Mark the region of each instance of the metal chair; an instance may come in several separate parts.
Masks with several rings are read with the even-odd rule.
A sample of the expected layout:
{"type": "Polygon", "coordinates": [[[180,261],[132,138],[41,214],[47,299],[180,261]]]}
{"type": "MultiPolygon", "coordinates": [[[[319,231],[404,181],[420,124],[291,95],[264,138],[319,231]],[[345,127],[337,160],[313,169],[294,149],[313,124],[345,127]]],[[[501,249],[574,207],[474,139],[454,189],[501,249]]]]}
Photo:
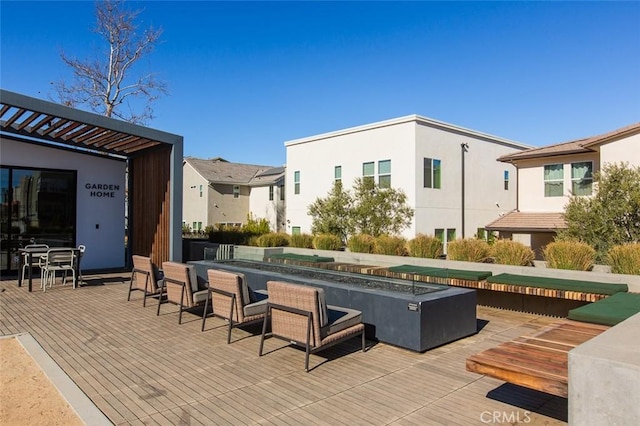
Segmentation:
{"type": "MultiPolygon", "coordinates": [[[[34,266],[39,266],[40,262],[40,257],[36,257],[32,256],[31,259],[31,263],[29,264],[29,253],[23,253],[22,272],[20,276],[21,281],[25,275],[27,268],[31,268],[34,266]]],[[[46,244],[38,244],[32,243],[34,244],[29,244],[24,247],[25,249],[29,248],[32,249],[36,249],[40,248],[44,249],[48,249],[50,247],[46,244]]]]}
{"type": "Polygon", "coordinates": [[[73,287],[75,290],[76,284],[75,261],[75,249],[63,248],[54,248],[48,250],[46,255],[40,258],[40,266],[42,271],[41,276],[41,286],[44,292],[46,290],[46,286],[49,282],[49,288],[51,288],[56,279],[56,273],[59,271],[64,272],[63,279],[63,285],[66,284],[67,273],[71,272],[73,279],[73,287]]]}

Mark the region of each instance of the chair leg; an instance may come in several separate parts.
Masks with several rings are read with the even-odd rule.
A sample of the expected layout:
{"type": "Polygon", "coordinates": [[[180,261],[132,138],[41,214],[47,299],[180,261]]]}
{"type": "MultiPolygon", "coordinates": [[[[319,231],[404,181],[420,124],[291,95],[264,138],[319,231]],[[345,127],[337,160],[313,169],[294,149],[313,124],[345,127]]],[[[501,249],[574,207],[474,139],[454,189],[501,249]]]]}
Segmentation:
{"type": "Polygon", "coordinates": [[[130,301],[130,297],[132,289],[134,276],[134,273],[132,272],[129,288],[128,293],[127,301],[130,301]]]}
{"type": "Polygon", "coordinates": [[[264,317],[262,330],[259,348],[259,356],[262,356],[264,340],[266,331],[267,323],[270,311],[270,307],[268,307],[264,317]]]}
{"type": "Polygon", "coordinates": [[[201,330],[203,332],[205,328],[205,321],[206,321],[209,298],[211,297],[211,291],[209,291],[206,299],[205,302],[203,314],[201,330]]]}
{"type": "Polygon", "coordinates": [[[227,340],[227,344],[230,344],[231,332],[231,331],[233,327],[233,315],[234,309],[236,302],[235,295],[236,294],[232,295],[231,305],[229,317],[229,323],[227,340]]]}
{"type": "Polygon", "coordinates": [[[162,291],[161,289],[160,295],[158,299],[157,316],[159,316],[160,312],[161,301],[162,297],[162,291]]]}
{"type": "Polygon", "coordinates": [[[183,309],[183,305],[181,300],[179,314],[179,321],[178,323],[180,326],[181,322],[182,315],[183,309]]]}
{"type": "Polygon", "coordinates": [[[312,320],[311,315],[308,316],[307,333],[306,345],[305,364],[305,371],[307,372],[309,371],[309,367],[310,345],[310,340],[311,334],[312,320]]]}
{"type": "Polygon", "coordinates": [[[365,334],[363,329],[362,336],[362,352],[365,352],[365,334]]]}

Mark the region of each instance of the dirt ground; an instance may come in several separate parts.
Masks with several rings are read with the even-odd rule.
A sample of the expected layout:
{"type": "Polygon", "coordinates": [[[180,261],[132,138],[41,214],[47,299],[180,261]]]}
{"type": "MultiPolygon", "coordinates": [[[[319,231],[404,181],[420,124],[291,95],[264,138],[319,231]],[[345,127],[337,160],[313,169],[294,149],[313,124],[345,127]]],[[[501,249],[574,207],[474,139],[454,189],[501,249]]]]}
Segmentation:
{"type": "Polygon", "coordinates": [[[5,338],[0,340],[0,425],[6,426],[21,425],[80,425],[84,424],[32,358],[24,349],[16,338],[5,338]]]}

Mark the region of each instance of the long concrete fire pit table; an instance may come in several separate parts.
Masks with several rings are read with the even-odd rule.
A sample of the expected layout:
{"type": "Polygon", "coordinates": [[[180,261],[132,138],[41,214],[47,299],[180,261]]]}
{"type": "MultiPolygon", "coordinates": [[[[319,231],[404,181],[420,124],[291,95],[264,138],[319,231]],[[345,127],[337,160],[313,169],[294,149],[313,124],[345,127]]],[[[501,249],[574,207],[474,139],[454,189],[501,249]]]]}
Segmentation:
{"type": "Polygon", "coordinates": [[[206,279],[208,269],[220,269],[244,274],[251,290],[264,290],[268,281],[283,281],[324,288],[327,304],[342,306],[361,311],[366,328],[366,335],[368,339],[376,340],[419,352],[425,351],[473,334],[477,333],[476,312],[476,291],[472,289],[386,278],[379,278],[360,274],[336,272],[304,267],[242,260],[218,261],[205,260],[188,262],[195,265],[198,275],[206,279]]]}

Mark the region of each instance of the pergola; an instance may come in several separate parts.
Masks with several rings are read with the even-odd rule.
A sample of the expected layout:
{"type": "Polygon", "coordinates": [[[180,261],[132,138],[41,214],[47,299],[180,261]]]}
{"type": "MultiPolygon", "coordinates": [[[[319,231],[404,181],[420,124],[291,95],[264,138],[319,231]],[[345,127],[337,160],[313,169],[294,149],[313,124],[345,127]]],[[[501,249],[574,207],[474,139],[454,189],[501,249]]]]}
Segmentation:
{"type": "Polygon", "coordinates": [[[40,143],[56,148],[98,153],[127,160],[128,178],[128,240],[131,254],[151,255],[156,264],[169,260],[181,261],[182,253],[181,235],[182,209],[182,175],[183,137],[173,134],[137,125],[0,89],[0,132],[3,137],[27,143],[40,143]]]}

